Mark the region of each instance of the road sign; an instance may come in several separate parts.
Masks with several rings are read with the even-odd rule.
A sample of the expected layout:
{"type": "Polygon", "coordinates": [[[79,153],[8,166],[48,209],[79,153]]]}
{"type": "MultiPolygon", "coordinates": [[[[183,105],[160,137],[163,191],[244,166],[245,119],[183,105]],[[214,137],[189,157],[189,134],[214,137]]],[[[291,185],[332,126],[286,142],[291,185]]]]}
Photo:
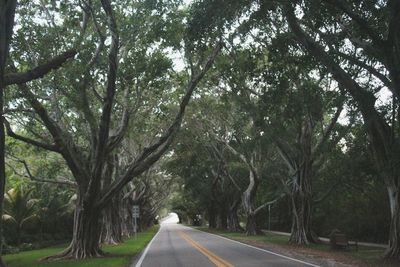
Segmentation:
{"type": "Polygon", "coordinates": [[[133,218],[139,218],[140,216],[140,212],[139,207],[138,205],[134,205],[133,208],[133,218]]]}
{"type": "Polygon", "coordinates": [[[139,205],[134,205],[133,207],[133,211],[132,215],[133,214],[134,222],[134,226],[135,240],[137,237],[137,220],[140,216],[140,212],[139,205]]]}

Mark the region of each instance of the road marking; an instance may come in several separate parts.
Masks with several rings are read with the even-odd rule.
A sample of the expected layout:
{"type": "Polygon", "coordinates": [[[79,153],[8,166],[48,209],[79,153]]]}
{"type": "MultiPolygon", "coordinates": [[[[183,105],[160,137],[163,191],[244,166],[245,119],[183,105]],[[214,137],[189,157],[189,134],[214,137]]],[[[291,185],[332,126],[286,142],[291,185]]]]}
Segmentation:
{"type": "Polygon", "coordinates": [[[187,242],[198,250],[208,258],[218,267],[235,267],[232,264],[224,260],[202,246],[191,238],[190,236],[183,232],[179,230],[178,232],[180,236],[186,240],[187,242]]]}
{"type": "Polygon", "coordinates": [[[147,245],[145,250],[136,264],[135,267],[140,267],[150,247],[153,242],[161,231],[162,226],[160,225],[159,229],[155,236],[152,239],[148,245],[147,245]]]}
{"type": "Polygon", "coordinates": [[[186,227],[203,233],[204,233],[215,236],[219,238],[223,239],[236,243],[261,251],[277,256],[287,259],[297,262],[305,264],[309,266],[316,267],[321,267],[321,266],[310,263],[300,260],[283,255],[277,253],[264,249],[263,249],[253,246],[247,244],[234,240],[218,235],[203,231],[194,228],[188,227],[186,227]]]}

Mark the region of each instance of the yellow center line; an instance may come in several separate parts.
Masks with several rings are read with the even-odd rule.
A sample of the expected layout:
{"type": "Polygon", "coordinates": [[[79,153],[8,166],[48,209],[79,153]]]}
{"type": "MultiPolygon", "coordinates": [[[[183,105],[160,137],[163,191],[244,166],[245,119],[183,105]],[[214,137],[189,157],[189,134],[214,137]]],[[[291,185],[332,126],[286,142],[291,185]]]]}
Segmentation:
{"type": "Polygon", "coordinates": [[[234,267],[234,265],[224,260],[205,248],[195,241],[188,235],[185,233],[181,231],[178,231],[178,232],[182,238],[183,238],[191,245],[198,250],[203,254],[218,267],[234,267]]]}

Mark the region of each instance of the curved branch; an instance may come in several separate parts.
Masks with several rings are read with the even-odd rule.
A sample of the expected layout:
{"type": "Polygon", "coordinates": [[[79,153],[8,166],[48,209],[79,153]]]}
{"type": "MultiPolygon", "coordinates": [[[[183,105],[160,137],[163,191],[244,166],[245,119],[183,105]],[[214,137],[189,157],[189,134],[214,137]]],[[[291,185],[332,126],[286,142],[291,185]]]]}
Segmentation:
{"type": "Polygon", "coordinates": [[[354,21],[355,21],[363,32],[370,36],[376,47],[381,47],[381,48],[385,46],[385,42],[381,39],[374,29],[369,26],[371,24],[362,17],[354,11],[345,2],[341,0],[331,0],[327,1],[329,2],[336,7],[338,7],[345,13],[354,21]]]}
{"type": "Polygon", "coordinates": [[[124,136],[128,128],[129,120],[130,116],[129,101],[129,87],[127,86],[124,92],[123,112],[120,124],[117,129],[115,134],[114,134],[109,138],[107,146],[108,151],[111,151],[122,142],[124,136]]]}
{"type": "Polygon", "coordinates": [[[260,206],[254,210],[254,213],[255,215],[259,212],[266,207],[275,203],[287,195],[284,193],[283,193],[278,196],[278,197],[271,201],[265,203],[260,206]]]}
{"type": "MultiPolygon", "coordinates": [[[[94,154],[95,167],[94,168],[94,177],[100,177],[102,170],[102,166],[105,158],[104,155],[106,151],[107,143],[109,136],[109,132],[112,110],[116,88],[117,73],[118,67],[119,39],[119,35],[116,21],[111,4],[109,0],[101,0],[102,7],[106,15],[109,29],[111,36],[111,42],[108,57],[108,63],[107,80],[106,93],[100,119],[97,142],[94,154]]],[[[88,193],[96,189],[100,179],[97,179],[95,183],[91,183],[91,188],[89,188],[88,193]]]]}
{"type": "Polygon", "coordinates": [[[4,119],[4,123],[7,131],[8,136],[12,137],[13,138],[24,142],[44,149],[47,150],[55,152],[60,152],[60,150],[58,146],[54,144],[49,144],[43,143],[39,141],[34,140],[27,137],[22,136],[15,133],[12,129],[8,121],[4,119]]]}
{"type": "Polygon", "coordinates": [[[132,163],[123,177],[119,180],[114,182],[109,189],[99,201],[96,206],[100,208],[104,207],[108,201],[128,183],[128,182],[148,169],[165,153],[174,139],[180,127],[186,108],[195,89],[200,81],[212,66],[216,57],[222,48],[222,44],[220,41],[214,49],[211,55],[209,56],[202,69],[197,75],[192,76],[187,88],[186,92],[180,103],[180,109],[171,125],[156,143],[144,149],[137,159],[132,163]]]}
{"type": "Polygon", "coordinates": [[[383,74],[373,67],[351,56],[346,54],[339,51],[334,51],[333,53],[343,58],[349,62],[354,64],[366,70],[382,81],[382,83],[386,86],[394,93],[395,93],[394,85],[393,84],[391,80],[389,79],[383,74]]]}
{"type": "Polygon", "coordinates": [[[77,54],[77,50],[69,50],[51,59],[47,62],[32,69],[25,72],[12,73],[6,74],[4,78],[5,80],[5,85],[22,84],[42,77],[51,71],[60,68],[68,59],[72,58],[77,54]]]}
{"type": "Polygon", "coordinates": [[[22,174],[18,173],[16,169],[11,165],[9,164],[6,165],[9,166],[15,174],[20,176],[23,177],[28,178],[33,181],[36,182],[45,183],[58,184],[76,187],[78,185],[77,184],[67,179],[56,179],[52,180],[48,179],[38,178],[33,175],[32,174],[26,161],[14,157],[14,159],[18,162],[23,164],[26,172],[26,174],[22,174]]]}
{"type": "Polygon", "coordinates": [[[327,140],[329,137],[337,122],[338,118],[339,118],[342,111],[343,110],[344,98],[343,98],[338,106],[334,116],[325,130],[322,137],[318,143],[315,147],[312,152],[312,154],[313,158],[315,154],[318,153],[321,148],[327,140]]]}

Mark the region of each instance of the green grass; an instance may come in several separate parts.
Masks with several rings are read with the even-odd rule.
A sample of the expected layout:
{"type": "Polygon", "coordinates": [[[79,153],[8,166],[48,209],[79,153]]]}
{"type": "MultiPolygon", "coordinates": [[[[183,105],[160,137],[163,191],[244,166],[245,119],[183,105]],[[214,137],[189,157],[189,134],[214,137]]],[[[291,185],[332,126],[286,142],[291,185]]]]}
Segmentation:
{"type": "Polygon", "coordinates": [[[137,239],[133,238],[125,241],[124,243],[117,245],[108,245],[101,248],[107,253],[107,257],[75,261],[77,260],[73,260],[54,262],[40,262],[39,260],[47,256],[53,255],[63,250],[64,246],[60,246],[37,250],[28,251],[15,254],[5,255],[4,258],[9,267],[88,267],[124,267],[128,266],[134,256],[141,251],[142,251],[158,230],[158,226],[155,226],[146,231],[138,234],[137,239]]]}
{"type": "MultiPolygon", "coordinates": [[[[311,244],[309,248],[317,250],[334,254],[340,254],[365,264],[364,266],[395,266],[388,263],[382,263],[382,257],[384,252],[384,248],[380,248],[360,246],[357,252],[353,246],[348,250],[332,250],[328,244],[311,244]]],[[[216,234],[232,239],[239,241],[259,241],[285,247],[288,249],[294,248],[288,243],[289,239],[289,236],[281,235],[273,233],[267,233],[263,235],[251,236],[247,236],[242,233],[234,233],[225,231],[217,230],[211,230],[206,227],[193,227],[199,230],[208,232],[216,234]]]]}

